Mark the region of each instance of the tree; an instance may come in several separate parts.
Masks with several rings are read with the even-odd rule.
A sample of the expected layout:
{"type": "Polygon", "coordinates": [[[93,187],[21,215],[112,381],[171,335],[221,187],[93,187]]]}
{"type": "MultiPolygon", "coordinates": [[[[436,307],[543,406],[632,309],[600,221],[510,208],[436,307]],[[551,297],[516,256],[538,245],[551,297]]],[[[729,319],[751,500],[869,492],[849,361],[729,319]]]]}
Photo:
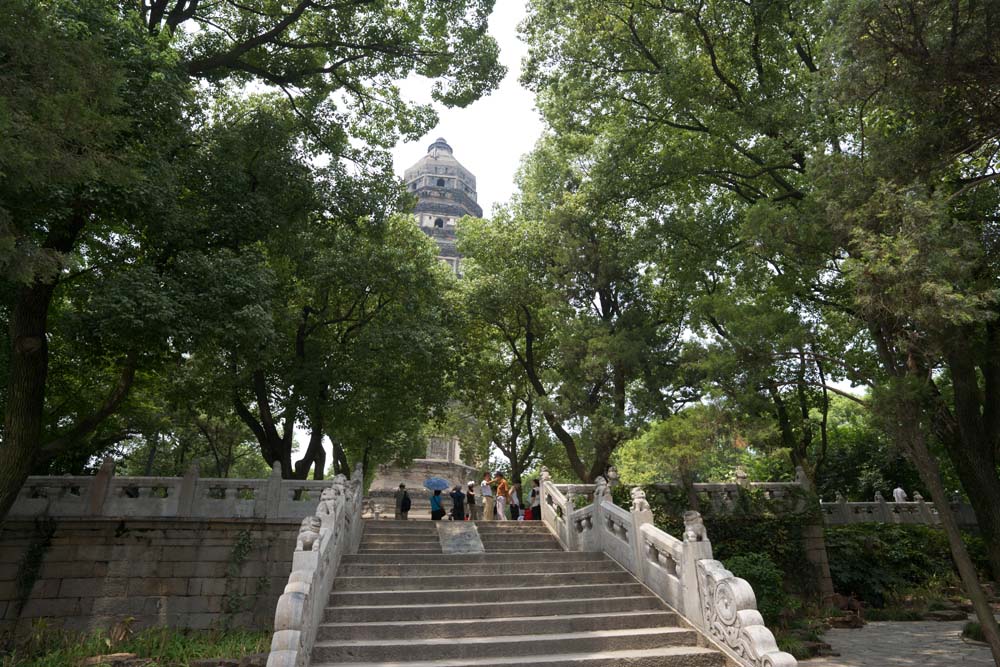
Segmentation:
{"type": "Polygon", "coordinates": [[[616,455],[619,472],[628,484],[646,485],[670,480],[679,485],[685,490],[689,505],[694,509],[699,509],[699,500],[693,484],[701,479],[704,472],[709,466],[714,453],[719,449],[732,448],[732,435],[725,426],[717,410],[701,404],[689,407],[661,420],[653,422],[636,437],[625,443],[616,455]]]}
{"type": "Polygon", "coordinates": [[[678,338],[684,322],[684,304],[668,297],[650,263],[656,252],[649,220],[633,216],[626,207],[605,202],[607,192],[582,186],[570,193],[558,190],[561,183],[581,184],[568,155],[544,140],[524,165],[521,198],[511,210],[488,221],[465,221],[460,229],[460,249],[468,259],[469,302],[474,318],[501,340],[533,392],[538,408],[556,439],[564,446],[572,469],[581,480],[590,481],[606,472],[615,448],[630,437],[648,414],[665,414],[686,396],[672,394],[678,366],[678,338]]]}
{"type": "Polygon", "coordinates": [[[419,426],[444,400],[451,345],[444,298],[450,274],[436,260],[432,243],[406,215],[379,220],[317,220],[312,228],[290,247],[291,253],[268,256],[267,263],[285,274],[268,304],[273,344],[260,348],[249,343],[230,347],[228,355],[236,411],[258,440],[264,461],[280,461],[286,476],[303,479],[313,467],[315,479],[322,479],[326,463],[322,441],[329,433],[338,447],[337,459],[345,458],[349,450],[343,443],[355,443],[355,451],[366,468],[393,456],[378,447],[398,440],[392,437],[402,432],[413,438],[419,426]],[[302,459],[292,465],[293,429],[303,419],[312,433],[302,459]]]}
{"type": "Polygon", "coordinates": [[[0,60],[4,61],[0,123],[0,222],[2,286],[10,352],[5,367],[3,443],[0,452],[0,516],[5,515],[36,457],[48,457],[94,430],[127,396],[139,362],[140,345],[125,347],[112,357],[112,373],[102,388],[103,396],[58,434],[43,437],[45,396],[50,356],[49,313],[60,281],[94,268],[77,250],[82,237],[98,253],[122,240],[124,255],[145,207],[159,206],[164,188],[153,185],[185,131],[181,110],[185,99],[185,89],[170,62],[169,50],[119,18],[106,2],[26,2],[6,0],[0,36],[0,60]]]}
{"type": "Polygon", "coordinates": [[[405,78],[412,72],[434,80],[433,97],[449,105],[467,105],[498,85],[504,74],[495,40],[487,34],[487,22],[495,0],[452,0],[430,3],[413,0],[391,4],[350,0],[295,0],[289,3],[275,3],[265,0],[207,2],[203,0],[141,0],[138,14],[150,34],[167,33],[175,42],[185,72],[214,81],[233,78],[241,82],[256,81],[278,87],[287,92],[308,91],[309,104],[323,105],[333,92],[342,92],[351,102],[346,106],[361,121],[366,114],[377,121],[370,126],[373,132],[382,133],[389,127],[379,126],[391,117],[399,117],[395,128],[409,134],[427,122],[419,116],[431,113],[427,108],[414,109],[414,117],[401,114],[406,106],[392,82],[405,78]]]}
{"type": "MultiPolygon", "coordinates": [[[[552,446],[548,428],[536,406],[538,400],[517,361],[512,358],[504,341],[493,335],[489,328],[470,327],[464,334],[465,346],[462,365],[456,379],[458,403],[452,408],[448,428],[459,435],[464,449],[474,451],[476,460],[488,462],[495,449],[509,462],[508,472],[512,482],[520,484],[523,476],[552,446]]],[[[467,299],[463,304],[463,310],[475,309],[467,299]]],[[[466,292],[466,299],[472,295],[466,292]]]]}
{"type": "MultiPolygon", "coordinates": [[[[170,285],[182,287],[185,270],[231,282],[241,298],[243,288],[266,290],[267,275],[251,273],[245,281],[238,265],[251,263],[256,244],[269,239],[266,226],[186,227],[191,221],[233,223],[246,216],[259,222],[254,205],[298,209],[293,190],[282,193],[257,185],[279,182],[303,164],[293,158],[273,172],[256,169],[251,151],[234,156],[251,158],[249,169],[209,182],[196,168],[226,129],[218,120],[242,121],[231,103],[212,104],[198,94],[211,92],[223,97],[249,81],[279,88],[297,122],[295,148],[317,162],[353,161],[359,177],[315,187],[382,189],[393,181],[384,147],[393,144],[399,135],[420,136],[435,119],[430,108],[404,104],[392,82],[414,71],[437,79],[436,98],[447,104],[467,104],[497,84],[502,74],[493,40],[484,34],[491,2],[412,3],[405,12],[363,2],[321,3],[304,0],[289,8],[269,2],[142,2],[138,6],[88,2],[4,0],[5,25],[0,36],[0,59],[4,64],[0,198],[0,269],[4,270],[3,314],[8,325],[10,355],[3,370],[4,430],[0,474],[0,516],[5,514],[27,472],[92,439],[97,428],[124,404],[140,367],[161,363],[197,333],[175,317],[190,302],[180,294],[162,294],[163,273],[178,270],[170,285]],[[110,365],[105,357],[91,386],[104,394],[84,412],[46,417],[50,361],[60,342],[52,337],[55,307],[77,308],[67,296],[67,282],[94,274],[128,288],[129,298],[115,301],[119,316],[134,311],[110,365]],[[179,330],[171,330],[139,307],[148,301],[179,330]],[[46,420],[61,426],[54,438],[45,433],[46,420]]],[[[251,120],[264,118],[275,99],[264,94],[253,98],[265,114],[247,113],[251,120]]],[[[248,307],[228,314],[250,315],[248,307]]]]}
{"type": "MultiPolygon", "coordinates": [[[[996,7],[993,3],[886,2],[739,3],[724,1],[652,6],[612,0],[576,4],[536,0],[524,29],[533,49],[526,78],[537,91],[547,121],[564,143],[576,145],[582,133],[607,150],[580,154],[591,175],[617,174],[621,198],[664,218],[664,239],[706,247],[725,280],[743,273],[746,258],[765,261],[788,295],[784,308],[799,312],[804,302],[827,322],[840,318],[859,333],[860,368],[880,392],[901,447],[906,448],[943,513],[948,513],[936,460],[930,453],[934,438],[942,442],[971,496],[996,569],[1000,562],[994,396],[996,281],[995,253],[997,120],[996,7]],[[686,212],[708,224],[703,238],[684,225],[686,212]],[[962,378],[950,393],[943,390],[942,376],[962,378]],[[710,213],[726,208],[721,234],[710,213]],[[741,255],[725,252],[727,237],[741,255]]],[[[946,526],[954,556],[985,625],[992,627],[959,536],[948,516],[946,526]]],[[[990,640],[1000,662],[1000,635],[990,640]]]]}

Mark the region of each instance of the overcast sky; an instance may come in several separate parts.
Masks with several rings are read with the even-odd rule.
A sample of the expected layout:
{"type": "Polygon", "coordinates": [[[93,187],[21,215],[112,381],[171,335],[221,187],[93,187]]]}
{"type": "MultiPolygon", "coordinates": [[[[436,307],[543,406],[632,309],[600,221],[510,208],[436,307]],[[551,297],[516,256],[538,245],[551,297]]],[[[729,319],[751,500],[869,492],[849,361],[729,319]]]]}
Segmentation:
{"type": "MultiPolygon", "coordinates": [[[[508,67],[508,73],[496,92],[463,109],[438,109],[440,118],[439,125],[419,141],[399,145],[393,152],[395,171],[401,177],[406,169],[426,154],[428,146],[438,137],[444,137],[453,148],[455,157],[477,177],[478,202],[488,216],[494,204],[506,202],[514,191],[513,180],[522,156],[530,151],[541,132],[542,123],[534,107],[532,94],[519,85],[520,63],[528,48],[517,37],[517,25],[525,15],[524,0],[498,0],[488,28],[500,46],[502,63],[508,67]]],[[[416,102],[430,102],[430,82],[414,78],[404,82],[401,88],[405,96],[416,102]]]]}

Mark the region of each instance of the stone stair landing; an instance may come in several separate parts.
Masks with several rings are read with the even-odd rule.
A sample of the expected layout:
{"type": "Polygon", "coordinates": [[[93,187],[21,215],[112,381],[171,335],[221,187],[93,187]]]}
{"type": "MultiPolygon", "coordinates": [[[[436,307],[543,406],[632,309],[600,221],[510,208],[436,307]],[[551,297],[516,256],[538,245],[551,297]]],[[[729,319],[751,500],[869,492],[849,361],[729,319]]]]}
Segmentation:
{"type": "Polygon", "coordinates": [[[532,664],[547,667],[721,667],[727,664],[721,653],[705,647],[696,632],[685,627],[674,613],[609,557],[599,553],[564,552],[541,522],[476,522],[486,553],[444,554],[434,549],[435,521],[367,521],[361,553],[344,557],[313,649],[312,665],[355,667],[495,667],[532,664]]]}

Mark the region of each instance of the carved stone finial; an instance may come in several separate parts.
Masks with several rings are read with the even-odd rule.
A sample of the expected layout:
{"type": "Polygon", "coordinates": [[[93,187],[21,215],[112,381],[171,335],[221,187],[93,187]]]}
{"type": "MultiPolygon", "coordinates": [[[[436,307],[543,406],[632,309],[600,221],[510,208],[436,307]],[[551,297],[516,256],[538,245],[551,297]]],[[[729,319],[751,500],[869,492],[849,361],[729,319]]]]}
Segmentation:
{"type": "Polygon", "coordinates": [[[876,491],[874,498],[874,501],[880,503],[884,502],[884,498],[881,493],[880,491],[876,491]]]}
{"type": "Polygon", "coordinates": [[[646,497],[644,490],[640,487],[634,487],[631,492],[632,502],[631,512],[639,512],[650,511],[651,509],[646,497]]]}
{"type": "Polygon", "coordinates": [[[609,466],[606,473],[606,476],[609,487],[614,488],[619,484],[619,474],[615,466],[609,466]]]}
{"type": "Polygon", "coordinates": [[[707,539],[707,535],[702,516],[699,512],[691,510],[686,512],[682,515],[685,527],[684,530],[684,542],[700,542],[707,539]]]}
{"type": "Polygon", "coordinates": [[[837,492],[835,496],[835,501],[839,504],[846,503],[846,499],[841,492],[837,492]]]}
{"type": "Polygon", "coordinates": [[[916,502],[924,502],[924,499],[922,495],[919,491],[914,491],[913,496],[913,500],[916,502]]]}
{"type": "Polygon", "coordinates": [[[594,498],[596,502],[600,502],[610,497],[610,493],[607,480],[602,476],[598,476],[594,481],[595,483],[594,498]]]}
{"type": "Polygon", "coordinates": [[[319,516],[308,516],[302,520],[297,541],[297,550],[306,551],[311,551],[320,534],[321,520],[319,516]]]}
{"type": "Polygon", "coordinates": [[[282,476],[282,466],[280,460],[275,460],[272,465],[272,471],[270,477],[280,479],[282,476]]]}
{"type": "Polygon", "coordinates": [[[542,466],[540,473],[540,478],[543,482],[551,479],[550,471],[546,466],[542,466]]]}
{"type": "Polygon", "coordinates": [[[741,486],[741,487],[749,485],[749,479],[748,474],[745,468],[741,465],[736,467],[735,472],[735,478],[737,485],[741,486]]]}

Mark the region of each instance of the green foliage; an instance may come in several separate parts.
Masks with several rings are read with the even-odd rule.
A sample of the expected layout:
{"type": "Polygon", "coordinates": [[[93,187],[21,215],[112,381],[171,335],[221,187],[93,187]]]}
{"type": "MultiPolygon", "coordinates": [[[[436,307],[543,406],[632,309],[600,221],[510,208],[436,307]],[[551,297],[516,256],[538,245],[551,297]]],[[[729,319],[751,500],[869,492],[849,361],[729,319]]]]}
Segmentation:
{"type": "Polygon", "coordinates": [[[756,596],[757,607],[769,627],[781,624],[782,614],[790,610],[790,598],[783,588],[783,573],[767,554],[748,552],[729,557],[724,564],[735,576],[745,579],[751,586],[756,596]]]}
{"type": "Polygon", "coordinates": [[[116,652],[135,653],[138,657],[152,660],[159,667],[186,667],[193,659],[218,658],[236,659],[268,650],[271,632],[235,630],[185,631],[166,628],[151,628],[128,634],[121,640],[112,639],[112,632],[100,631],[83,635],[48,627],[44,620],[39,621],[0,658],[0,667],[64,667],[77,664],[85,658],[116,652]]]}
{"type": "Polygon", "coordinates": [[[982,625],[978,622],[974,621],[969,621],[964,626],[962,630],[962,637],[973,641],[982,642],[987,642],[984,634],[982,625]]]}
{"type": "MultiPolygon", "coordinates": [[[[957,578],[946,538],[941,530],[929,527],[880,524],[858,524],[826,528],[826,544],[834,586],[839,594],[857,597],[871,607],[882,607],[897,597],[916,588],[925,587],[935,581],[953,582],[957,578]]],[[[966,535],[965,539],[978,566],[983,570],[987,567],[985,550],[981,539],[966,535]]]]}
{"type": "Polygon", "coordinates": [[[871,501],[878,491],[886,498],[890,498],[894,488],[901,485],[912,498],[913,491],[920,491],[925,498],[930,498],[913,467],[890,439],[869,409],[843,397],[834,397],[831,403],[828,428],[829,442],[821,473],[817,480],[818,493],[824,499],[833,500],[838,493],[851,501],[871,501]]]}

